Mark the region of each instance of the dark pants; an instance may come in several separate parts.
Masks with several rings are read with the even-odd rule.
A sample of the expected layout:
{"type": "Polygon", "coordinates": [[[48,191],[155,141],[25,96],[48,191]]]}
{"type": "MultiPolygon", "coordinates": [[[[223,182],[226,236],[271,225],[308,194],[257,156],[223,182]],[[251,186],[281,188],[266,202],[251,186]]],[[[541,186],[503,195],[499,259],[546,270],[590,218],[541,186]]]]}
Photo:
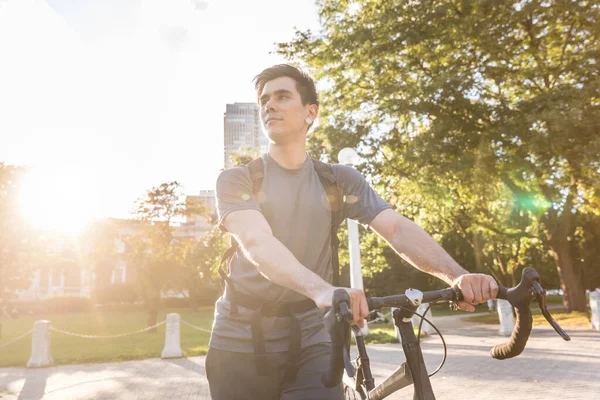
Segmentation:
{"type": "Polygon", "coordinates": [[[302,399],[311,400],[340,400],[344,398],[341,385],[330,389],[324,387],[321,381],[321,374],[327,370],[329,364],[330,344],[325,343],[315,345],[302,349],[299,369],[295,382],[284,382],[285,366],[290,354],[286,352],[274,353],[267,353],[267,373],[261,377],[257,370],[253,353],[241,353],[225,351],[209,348],[206,360],[206,371],[212,399],[217,400],[257,399],[264,400],[298,400],[302,399]]]}

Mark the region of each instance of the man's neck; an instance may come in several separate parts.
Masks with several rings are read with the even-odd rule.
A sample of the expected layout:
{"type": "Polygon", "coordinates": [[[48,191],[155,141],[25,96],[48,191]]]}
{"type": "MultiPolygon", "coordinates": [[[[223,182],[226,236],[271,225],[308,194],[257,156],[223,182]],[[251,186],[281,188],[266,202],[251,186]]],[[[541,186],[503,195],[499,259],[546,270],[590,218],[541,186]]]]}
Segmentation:
{"type": "Polygon", "coordinates": [[[300,168],[307,158],[306,147],[305,141],[295,143],[287,143],[282,145],[273,143],[269,143],[268,153],[281,167],[288,169],[296,169],[300,168]]]}

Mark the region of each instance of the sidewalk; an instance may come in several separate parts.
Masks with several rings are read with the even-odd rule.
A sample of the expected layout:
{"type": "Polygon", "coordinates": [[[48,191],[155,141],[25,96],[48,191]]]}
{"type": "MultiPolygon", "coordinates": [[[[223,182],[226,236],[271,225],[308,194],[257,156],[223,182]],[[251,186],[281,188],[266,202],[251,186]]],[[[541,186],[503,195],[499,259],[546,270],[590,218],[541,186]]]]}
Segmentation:
{"type": "MultiPolygon", "coordinates": [[[[437,399],[466,398],[509,399],[596,399],[600,397],[600,333],[587,330],[567,330],[573,339],[566,343],[550,328],[534,328],[528,346],[522,355],[512,360],[496,361],[489,356],[490,347],[507,339],[497,335],[497,326],[461,323],[459,316],[437,317],[434,322],[442,332],[448,345],[448,356],[445,367],[431,380],[437,399]]],[[[192,357],[188,359],[163,360],[153,359],[115,363],[63,366],[37,369],[15,368],[0,369],[0,399],[38,400],[105,399],[210,399],[204,366],[205,357],[192,357]]],[[[369,353],[376,382],[395,369],[404,360],[400,345],[369,345],[369,353]]],[[[431,372],[442,358],[441,340],[432,337],[424,341],[422,346],[426,362],[431,372]]],[[[389,399],[412,398],[412,387],[393,394],[389,399]]]]}
{"type": "MultiPolygon", "coordinates": [[[[498,336],[498,327],[494,325],[463,323],[458,316],[438,317],[434,322],[441,331],[448,346],[447,360],[441,371],[431,379],[437,399],[465,398],[506,399],[600,399],[600,333],[581,329],[566,329],[571,338],[570,342],[563,341],[551,327],[534,327],[526,348],[521,355],[513,359],[500,361],[490,357],[489,352],[494,345],[505,342],[509,338],[498,336]]],[[[393,369],[392,365],[404,359],[400,349],[394,346],[373,345],[369,347],[369,354],[376,362],[373,371],[377,383],[393,369]]],[[[423,342],[422,347],[428,370],[433,371],[442,359],[442,344],[438,337],[433,337],[423,342]]],[[[398,391],[388,399],[412,398],[412,389],[407,388],[404,393],[398,391]]]]}

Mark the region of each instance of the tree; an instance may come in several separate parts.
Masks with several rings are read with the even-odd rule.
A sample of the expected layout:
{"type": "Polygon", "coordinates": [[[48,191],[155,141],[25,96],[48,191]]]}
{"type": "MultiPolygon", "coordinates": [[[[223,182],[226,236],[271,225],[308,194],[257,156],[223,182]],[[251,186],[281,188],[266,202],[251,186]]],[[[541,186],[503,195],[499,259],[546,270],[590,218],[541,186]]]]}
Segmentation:
{"type": "Polygon", "coordinates": [[[181,284],[182,288],[188,290],[192,309],[195,311],[200,303],[214,302],[216,296],[220,291],[218,284],[220,277],[218,273],[218,269],[222,255],[227,248],[228,244],[219,228],[215,227],[211,231],[207,232],[201,240],[192,240],[184,241],[179,244],[183,246],[181,253],[183,257],[182,262],[182,267],[181,284]]]}
{"type": "Polygon", "coordinates": [[[187,202],[181,192],[181,185],[176,181],[169,181],[147,191],[145,196],[137,200],[133,213],[142,226],[142,233],[138,235],[131,235],[123,238],[129,250],[128,254],[129,264],[135,266],[142,296],[148,311],[148,322],[149,326],[156,324],[160,302],[161,290],[177,287],[182,266],[181,246],[175,245],[174,232],[174,223],[183,221],[184,217],[189,217],[202,213],[206,213],[207,208],[201,200],[187,202]]]}
{"type": "Polygon", "coordinates": [[[256,158],[260,155],[258,148],[254,148],[247,146],[240,149],[236,152],[230,152],[229,156],[233,166],[246,164],[256,158]]]}
{"type": "Polygon", "coordinates": [[[102,286],[110,283],[110,278],[118,256],[116,244],[120,237],[117,222],[113,220],[97,221],[88,225],[82,233],[82,239],[86,264],[89,265],[96,275],[96,286],[102,286]]]}
{"type": "MultiPolygon", "coordinates": [[[[39,257],[41,250],[36,244],[38,240],[37,232],[23,218],[19,212],[20,207],[19,202],[20,189],[24,178],[27,172],[26,168],[10,165],[0,162],[0,301],[3,307],[14,295],[14,291],[20,289],[27,289],[31,283],[32,269],[39,257]]],[[[0,322],[0,338],[2,333],[2,326],[0,322]]],[[[0,316],[3,314],[0,308],[0,316]]]]}
{"type": "MultiPolygon", "coordinates": [[[[279,45],[279,52],[308,66],[325,87],[322,118],[327,128],[316,133],[317,140],[324,149],[334,146],[336,138],[318,138],[324,132],[346,134],[369,158],[368,172],[394,190],[402,179],[419,184],[418,197],[425,178],[443,177],[435,182],[443,184],[453,179],[476,197],[473,189],[480,186],[478,180],[465,180],[469,173],[477,171],[502,193],[510,192],[513,209],[522,216],[517,225],[531,217],[531,223],[519,232],[520,237],[534,236],[537,241],[527,248],[544,245],[554,259],[568,310],[584,310],[586,305],[579,266],[572,257],[581,215],[598,209],[600,189],[600,113],[598,64],[600,60],[600,10],[593,2],[547,1],[510,2],[480,1],[362,1],[333,0],[320,3],[321,33],[298,32],[294,41],[279,45]]],[[[500,231],[505,243],[511,236],[506,226],[500,231]]],[[[485,221],[477,218],[476,224],[482,228],[485,221]]],[[[436,210],[428,209],[425,214],[433,215],[436,210]]]]}

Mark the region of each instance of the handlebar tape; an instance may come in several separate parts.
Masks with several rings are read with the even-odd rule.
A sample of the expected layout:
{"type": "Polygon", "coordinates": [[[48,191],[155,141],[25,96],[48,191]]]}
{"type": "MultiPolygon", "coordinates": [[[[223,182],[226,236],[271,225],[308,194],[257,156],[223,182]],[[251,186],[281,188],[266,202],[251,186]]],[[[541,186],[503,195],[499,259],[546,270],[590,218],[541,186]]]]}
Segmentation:
{"type": "Polygon", "coordinates": [[[495,346],[490,352],[491,356],[496,359],[502,360],[514,357],[520,354],[524,349],[532,329],[532,316],[530,308],[530,304],[533,297],[531,292],[534,280],[540,280],[539,275],[535,269],[528,267],[523,270],[521,282],[516,287],[508,289],[500,286],[497,298],[508,300],[515,309],[516,317],[516,323],[509,341],[495,346]]]}

